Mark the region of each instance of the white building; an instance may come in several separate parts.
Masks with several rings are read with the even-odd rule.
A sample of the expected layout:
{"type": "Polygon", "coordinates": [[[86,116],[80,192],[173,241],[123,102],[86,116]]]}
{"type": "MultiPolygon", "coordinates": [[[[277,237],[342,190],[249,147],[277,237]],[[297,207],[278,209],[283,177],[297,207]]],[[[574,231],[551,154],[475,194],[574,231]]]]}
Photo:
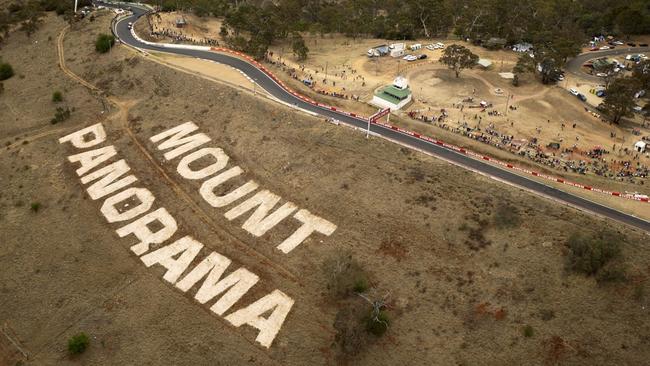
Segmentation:
{"type": "Polygon", "coordinates": [[[643,141],[639,141],[635,143],[634,148],[637,152],[642,153],[644,153],[646,150],[647,143],[643,141]]]}
{"type": "Polygon", "coordinates": [[[393,57],[402,57],[405,53],[405,44],[403,43],[395,43],[397,44],[393,44],[389,45],[390,52],[390,56],[393,57]]]}
{"type": "Polygon", "coordinates": [[[406,78],[399,76],[394,80],[392,85],[385,86],[377,91],[370,102],[371,104],[381,108],[390,108],[392,111],[400,109],[409,103],[412,99],[412,94],[406,78]]]}

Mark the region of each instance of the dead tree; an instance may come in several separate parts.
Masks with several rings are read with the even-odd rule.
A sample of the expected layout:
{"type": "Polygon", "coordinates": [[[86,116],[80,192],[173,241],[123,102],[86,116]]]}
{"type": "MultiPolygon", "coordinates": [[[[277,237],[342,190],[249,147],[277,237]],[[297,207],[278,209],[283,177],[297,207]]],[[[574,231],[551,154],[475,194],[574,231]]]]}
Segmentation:
{"type": "Polygon", "coordinates": [[[376,300],[372,300],[368,297],[361,293],[357,293],[360,297],[367,301],[372,306],[371,321],[384,325],[387,330],[389,323],[379,317],[382,309],[388,308],[387,300],[390,295],[389,291],[383,298],[376,300]]]}

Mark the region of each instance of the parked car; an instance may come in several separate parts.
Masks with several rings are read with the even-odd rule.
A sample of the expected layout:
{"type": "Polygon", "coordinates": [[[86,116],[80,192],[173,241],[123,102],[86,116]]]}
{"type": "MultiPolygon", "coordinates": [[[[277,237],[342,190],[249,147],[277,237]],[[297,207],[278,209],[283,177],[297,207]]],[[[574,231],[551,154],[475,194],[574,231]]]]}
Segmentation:
{"type": "Polygon", "coordinates": [[[648,44],[646,43],[641,43],[640,42],[639,47],[648,47],[648,44]]]}
{"type": "Polygon", "coordinates": [[[588,50],[592,51],[598,51],[601,49],[598,47],[593,47],[588,50]]]}
{"type": "Polygon", "coordinates": [[[586,96],[580,93],[577,96],[581,101],[586,102],[587,99],[586,96]]]}
{"type": "Polygon", "coordinates": [[[421,54],[417,56],[417,59],[426,59],[427,57],[427,55],[425,54],[421,54]]]}
{"type": "Polygon", "coordinates": [[[622,45],[625,43],[621,41],[616,40],[618,41],[615,41],[611,42],[615,45],[622,45]]]}
{"type": "Polygon", "coordinates": [[[606,73],[600,72],[595,75],[598,77],[607,77],[608,75],[606,73]]]}
{"type": "Polygon", "coordinates": [[[606,91],[602,89],[597,91],[596,91],[595,95],[598,97],[603,98],[606,96],[606,91]]]}
{"type": "Polygon", "coordinates": [[[407,55],[402,58],[407,61],[408,61],[408,62],[417,60],[417,57],[413,55],[407,55]]]}
{"type": "Polygon", "coordinates": [[[632,42],[628,42],[627,45],[632,47],[636,47],[637,45],[637,44],[632,42]]]}
{"type": "Polygon", "coordinates": [[[579,93],[576,89],[572,88],[570,89],[569,90],[570,94],[573,94],[571,95],[577,96],[579,93]]]}
{"type": "Polygon", "coordinates": [[[613,48],[609,46],[603,46],[598,49],[603,50],[607,50],[613,48]]]}

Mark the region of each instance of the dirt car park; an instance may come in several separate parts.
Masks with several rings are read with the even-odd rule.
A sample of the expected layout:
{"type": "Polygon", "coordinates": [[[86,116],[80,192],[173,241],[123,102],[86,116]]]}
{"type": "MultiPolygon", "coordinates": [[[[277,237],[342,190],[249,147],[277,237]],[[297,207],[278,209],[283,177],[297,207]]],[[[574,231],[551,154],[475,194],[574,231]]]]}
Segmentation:
{"type": "MultiPolygon", "coordinates": [[[[235,72],[169,56],[143,54],[121,45],[102,55],[93,52],[96,35],[107,32],[112,15],[106,11],[72,25],[62,40],[65,68],[58,68],[57,37],[67,24],[53,15],[44,18],[40,29],[28,39],[23,32],[12,32],[2,46],[2,58],[15,66],[17,76],[4,82],[5,92],[0,96],[1,144],[0,238],[0,361],[9,365],[222,364],[300,365],[491,364],[643,364],[649,357],[648,277],[650,272],[646,233],[572,209],[392,143],[299,112],[262,97],[235,72]],[[226,276],[243,267],[259,280],[221,315],[196,299],[198,284],[183,292],[169,277],[168,267],[145,256],[164,246],[153,242],[147,254],[133,252],[136,236],[119,234],[128,220],[118,221],[144,203],[146,197],[108,206],[105,201],[117,193],[94,199],[90,192],[91,182],[78,170],[86,164],[102,167],[123,160],[129,165],[134,187],[148,190],[155,199],[151,211],[164,207],[179,227],[165,245],[188,236],[203,244],[190,266],[196,268],[210,252],[231,260],[226,276]],[[227,215],[240,201],[216,208],[200,194],[205,178],[186,178],[180,163],[192,150],[171,159],[156,137],[191,121],[210,140],[199,148],[218,149],[229,158],[227,168],[241,167],[241,181],[226,182],[217,193],[225,194],[249,181],[281,198],[277,207],[291,202],[291,215],[257,236],[245,227],[252,214],[227,215]],[[629,281],[606,283],[567,271],[566,239],[573,233],[593,233],[606,226],[621,239],[629,281]],[[293,300],[270,343],[260,342],[258,327],[234,323],[231,314],[278,290],[293,300]],[[362,322],[369,308],[364,299],[350,292],[337,293],[340,266],[361,272],[369,298],[386,300],[390,326],[382,338],[365,332],[362,322]],[[326,234],[315,232],[287,253],[277,246],[302,227],[293,214],[304,209],[336,226],[326,234]],[[78,356],[67,355],[67,340],[81,330],[90,336],[89,350],[78,356]],[[52,125],[54,89],[63,91],[63,106],[71,109],[70,119],[52,125]],[[77,132],[98,125],[106,133],[102,142],[93,146],[77,132]],[[79,156],[99,148],[114,148],[116,153],[104,162],[79,156]],[[89,91],[74,75],[100,90],[89,91]]],[[[567,139],[579,132],[583,144],[606,144],[599,136],[614,129],[626,137],[624,129],[606,125],[583,114],[579,105],[561,88],[540,89],[531,81],[518,88],[514,100],[518,110],[480,122],[512,127],[521,136],[551,139],[551,127],[563,121],[580,121],[567,139]]],[[[505,111],[505,97],[493,94],[495,88],[511,90],[494,72],[465,71],[459,80],[431,60],[439,51],[419,51],[430,56],[404,71],[419,99],[410,108],[440,110],[468,95],[492,101],[496,109],[505,111]]],[[[356,54],[364,45],[345,45],[328,66],[328,76],[362,95],[371,92],[359,82],[339,76],[348,64],[373,87],[389,79],[373,71],[397,69],[396,59],[376,64],[356,54]]],[[[194,173],[210,167],[214,161],[205,156],[186,165],[194,173]]],[[[435,133],[437,128],[403,117],[397,122],[435,133]]],[[[340,41],[319,40],[313,54],[324,53],[340,41]]],[[[615,182],[619,187],[648,187],[615,182]]],[[[504,53],[504,66],[513,61],[504,53]]],[[[320,61],[304,68],[318,69],[320,61]]],[[[449,120],[462,118],[459,110],[449,120]]]]}

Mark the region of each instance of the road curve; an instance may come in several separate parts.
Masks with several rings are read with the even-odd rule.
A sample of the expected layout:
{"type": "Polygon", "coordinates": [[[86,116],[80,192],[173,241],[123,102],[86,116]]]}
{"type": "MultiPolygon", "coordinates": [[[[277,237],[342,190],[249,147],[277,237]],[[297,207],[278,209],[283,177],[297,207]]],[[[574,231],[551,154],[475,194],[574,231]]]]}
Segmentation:
{"type": "MultiPolygon", "coordinates": [[[[370,128],[372,132],[404,145],[421,150],[468,169],[479,172],[493,178],[583,210],[607,218],[618,221],[650,233],[650,222],[543,184],[444,147],[377,124],[372,124],[370,128]]],[[[128,25],[129,21],[133,23],[148,11],[134,4],[122,5],[110,4],[97,2],[97,4],[113,7],[125,7],[130,6],[133,14],[117,21],[114,26],[114,31],[122,42],[139,49],[177,54],[215,61],[239,69],[275,98],[281,101],[324,117],[335,119],[352,126],[363,129],[367,128],[368,124],[367,120],[306,102],[292,94],[277,83],[267,74],[243,59],[216,52],[188,49],[173,49],[144,43],[133,37],[128,25]]]]}
{"type": "Polygon", "coordinates": [[[600,82],[604,82],[602,78],[583,72],[581,68],[583,64],[590,60],[602,57],[607,57],[639,53],[650,52],[650,47],[634,47],[624,46],[626,47],[608,50],[588,52],[578,55],[567,62],[565,68],[567,71],[581,78],[589,81],[598,83],[600,82]]]}

